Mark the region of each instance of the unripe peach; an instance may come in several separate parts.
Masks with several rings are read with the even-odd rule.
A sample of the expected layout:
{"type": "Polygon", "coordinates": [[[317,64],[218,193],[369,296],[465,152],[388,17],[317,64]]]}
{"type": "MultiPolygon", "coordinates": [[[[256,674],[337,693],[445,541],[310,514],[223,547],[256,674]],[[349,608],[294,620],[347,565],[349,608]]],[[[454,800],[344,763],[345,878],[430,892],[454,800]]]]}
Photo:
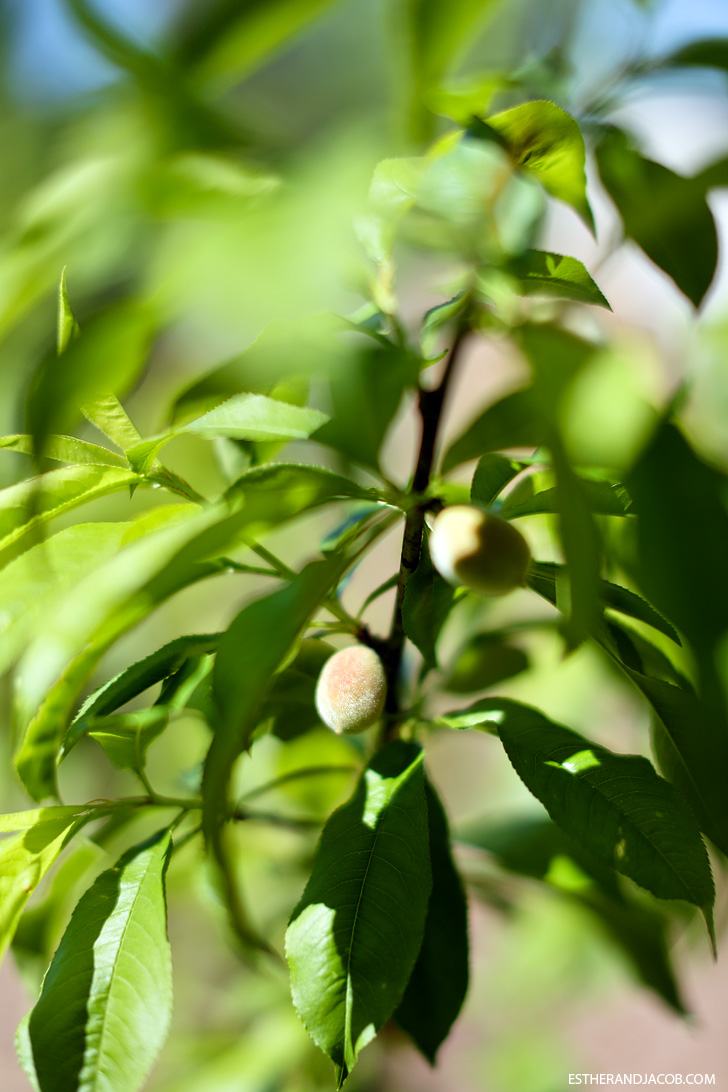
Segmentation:
{"type": "Polygon", "coordinates": [[[382,662],[375,651],[363,645],[354,645],[338,652],[329,658],[322,670],[317,683],[315,698],[316,707],[321,719],[330,729],[339,734],[356,734],[371,726],[380,718],[384,708],[386,693],[386,679],[382,662]]]}
{"type": "Polygon", "coordinates": [[[446,581],[454,585],[464,585],[484,595],[502,595],[524,584],[530,560],[530,551],[526,540],[512,524],[497,516],[474,506],[454,505],[443,509],[435,519],[430,538],[430,551],[433,564],[446,581]]]}

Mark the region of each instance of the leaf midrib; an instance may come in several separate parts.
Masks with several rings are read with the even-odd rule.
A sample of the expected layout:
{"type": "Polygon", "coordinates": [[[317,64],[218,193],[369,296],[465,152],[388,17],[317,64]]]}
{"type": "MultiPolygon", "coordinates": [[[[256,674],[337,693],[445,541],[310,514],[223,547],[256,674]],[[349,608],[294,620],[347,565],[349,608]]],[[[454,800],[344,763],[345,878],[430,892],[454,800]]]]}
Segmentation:
{"type": "Polygon", "coordinates": [[[87,1086],[87,1092],[96,1092],[100,1069],[99,1060],[102,1056],[102,1047],[107,1025],[107,1018],[109,1009],[108,1000],[111,994],[117,971],[117,966],[121,956],[130,922],[138,900],[148,878],[152,861],[150,860],[145,869],[143,878],[138,886],[129,909],[115,957],[112,966],[106,998],[100,1031],[98,1037],[98,1043],[92,1083],[87,1086]]]}

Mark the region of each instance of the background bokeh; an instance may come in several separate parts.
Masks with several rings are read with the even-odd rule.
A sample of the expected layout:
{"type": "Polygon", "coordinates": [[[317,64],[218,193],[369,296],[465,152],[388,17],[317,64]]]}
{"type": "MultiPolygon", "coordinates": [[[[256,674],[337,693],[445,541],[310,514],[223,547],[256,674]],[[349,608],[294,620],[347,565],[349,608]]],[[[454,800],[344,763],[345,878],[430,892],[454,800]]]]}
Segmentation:
{"type": "MultiPolygon", "coordinates": [[[[264,328],[327,310],[349,313],[360,305],[361,259],[352,226],[378,159],[407,152],[423,134],[411,119],[407,48],[392,0],[322,1],[318,20],[283,35],[260,10],[254,33],[236,34],[234,20],[216,36],[210,12],[232,12],[236,5],[177,0],[3,0],[0,4],[0,430],[22,432],[30,378],[54,346],[57,283],[63,266],[80,325],[104,322],[127,333],[112,345],[127,381],[125,406],[144,435],[167,426],[175,398],[194,378],[249,346],[264,328]]],[[[573,1072],[716,1073],[716,1087],[728,1087],[728,1045],[723,1035],[728,978],[694,921],[676,939],[675,953],[692,1019],[682,1021],[631,979],[629,967],[587,913],[556,891],[494,875],[480,855],[461,846],[459,860],[471,880],[472,986],[466,1007],[433,1072],[394,1031],[365,1053],[349,1085],[359,1091],[559,1092],[573,1072]]],[[[700,36],[728,36],[728,9],[722,0],[504,0],[482,5],[489,17],[459,59],[463,71],[523,71],[522,85],[494,100],[505,107],[527,97],[551,97],[579,112],[604,95],[615,95],[611,117],[635,133],[645,153],[688,176],[728,153],[728,76],[715,70],[672,71],[620,86],[623,71],[700,36]]],[[[613,306],[613,314],[587,317],[611,337],[615,355],[573,405],[573,442],[637,443],[645,418],[687,380],[690,392],[682,420],[699,452],[728,468],[728,273],[724,258],[699,316],[633,245],[620,246],[612,207],[590,171],[597,242],[568,208],[550,207],[543,245],[582,259],[613,306]]],[[[216,902],[200,877],[193,845],[170,872],[170,926],[174,957],[176,1005],[174,1031],[149,1086],[162,1092],[310,1092],[332,1086],[328,1063],[312,1048],[289,1003],[282,975],[239,973],[216,902]]],[[[528,639],[533,671],[504,685],[503,692],[538,705],[548,714],[617,749],[646,751],[648,717],[642,704],[589,647],[566,659],[553,632],[528,639]]],[[[488,735],[460,733],[433,741],[429,765],[456,827],[474,818],[537,810],[488,735]]],[[[103,678],[178,633],[222,629],[254,585],[225,575],[178,596],[115,647],[103,665],[103,678]]],[[[260,917],[273,919],[306,878],[302,837],[312,854],[316,836],[255,830],[240,837],[241,870],[260,917]]],[[[513,385],[514,361],[500,348],[472,346],[445,421],[445,436],[454,436],[479,402],[513,385]]],[[[14,1058],[12,1033],[32,1001],[28,988],[39,968],[6,961],[0,973],[0,1087],[7,1092],[29,1087],[14,1058]]],[[[152,751],[152,771],[163,792],[204,753],[200,727],[191,721],[152,751]]],[[[208,444],[182,436],[168,448],[168,463],[208,496],[224,485],[208,444]]],[[[345,593],[353,607],[396,567],[399,543],[392,534],[360,568],[345,593]]],[[[392,479],[407,481],[416,443],[410,405],[403,405],[386,443],[392,479]]],[[[65,773],[67,792],[87,799],[111,790],[111,772],[82,755],[65,773]]],[[[403,301],[409,315],[421,314],[441,298],[425,260],[409,268],[403,301]]],[[[295,748],[270,738],[257,745],[254,784],[296,764],[295,748]]],[[[117,497],[96,501],[85,510],[86,519],[120,519],[151,504],[140,492],[120,510],[117,497]]],[[[350,791],[344,777],[307,799],[301,787],[293,799],[299,807],[332,807],[350,791]]],[[[0,486],[29,473],[22,456],[2,451],[0,486]]],[[[305,534],[298,528],[276,535],[277,546],[295,565],[305,534]]],[[[723,243],[728,229],[728,196],[716,190],[709,197],[723,243]]],[[[322,733],[316,745],[322,761],[347,760],[339,742],[322,733]]],[[[4,773],[3,811],[27,806],[17,785],[4,773]]],[[[392,603],[384,597],[367,615],[373,628],[386,628],[392,603]]],[[[507,610],[531,619],[537,609],[525,591],[507,610]]],[[[529,532],[548,547],[548,529],[525,521],[529,532]]],[[[726,916],[725,892],[719,891],[718,928],[726,916]]],[[[318,346],[293,344],[284,351],[315,353],[318,346]]],[[[316,515],[319,535],[336,518],[316,515]]],[[[1,741],[6,758],[13,744],[10,728],[1,741]]]]}

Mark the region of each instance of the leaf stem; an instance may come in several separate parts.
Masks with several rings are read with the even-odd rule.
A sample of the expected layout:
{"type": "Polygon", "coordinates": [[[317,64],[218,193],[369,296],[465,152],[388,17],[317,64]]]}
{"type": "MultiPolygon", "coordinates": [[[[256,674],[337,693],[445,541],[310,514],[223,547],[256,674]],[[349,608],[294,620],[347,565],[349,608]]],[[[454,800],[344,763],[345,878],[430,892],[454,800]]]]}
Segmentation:
{"type": "Polygon", "coordinates": [[[291,771],[261,785],[255,787],[244,794],[239,799],[239,804],[265,794],[293,781],[319,776],[357,772],[359,767],[353,764],[337,764],[335,765],[317,765],[301,768],[291,771]]]}

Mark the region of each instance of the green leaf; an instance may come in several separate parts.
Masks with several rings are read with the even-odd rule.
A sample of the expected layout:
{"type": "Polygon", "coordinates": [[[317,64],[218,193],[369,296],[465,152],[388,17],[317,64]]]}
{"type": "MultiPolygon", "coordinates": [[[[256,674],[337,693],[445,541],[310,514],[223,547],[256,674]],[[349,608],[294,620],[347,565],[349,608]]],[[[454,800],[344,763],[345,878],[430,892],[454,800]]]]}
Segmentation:
{"type": "MultiPolygon", "coordinates": [[[[624,516],[633,514],[633,502],[624,486],[616,483],[579,478],[581,491],[591,511],[601,515],[624,516]]],[[[534,514],[552,514],[557,512],[557,490],[552,487],[536,493],[526,500],[516,504],[505,502],[501,513],[505,518],[512,519],[534,514]]]]}
{"type": "Polygon", "coordinates": [[[57,352],[60,356],[67,348],[71,340],[79,334],[80,329],[73,313],[67,291],[66,276],[66,266],[64,266],[61,275],[58,292],[57,341],[57,352]]]}
{"type": "Polygon", "coordinates": [[[62,468],[0,490],[0,561],[36,529],[56,517],[92,500],[124,489],[140,480],[136,474],[116,467],[87,465],[62,468]]]}
{"type": "Polygon", "coordinates": [[[82,411],[85,417],[124,452],[129,450],[142,441],[142,437],[133,424],[117,397],[113,394],[105,394],[82,405],[82,411]]]}
{"type": "Polygon", "coordinates": [[[654,990],[668,1005],[681,1015],[685,1013],[670,960],[666,934],[667,920],[665,913],[627,898],[620,890],[615,872],[596,859],[550,820],[525,818],[496,823],[477,821],[456,832],[455,839],[494,854],[501,866],[516,874],[541,880],[558,889],[562,895],[588,908],[605,930],[610,938],[627,956],[643,984],[654,990]]]}
{"type": "MultiPolygon", "coordinates": [[[[600,596],[604,606],[641,621],[664,634],[677,643],[681,644],[679,636],[672,625],[644,599],[628,589],[605,580],[600,580],[600,596]]],[[[532,562],[528,577],[529,586],[557,606],[558,589],[564,575],[564,566],[549,562],[532,562]]]]}
{"type": "Polygon", "coordinates": [[[78,903],[44,981],[40,997],[30,1016],[29,1035],[40,1092],[138,1092],[166,1038],[172,1010],[171,958],[167,936],[164,878],[170,847],[169,833],[165,831],[123,855],[114,867],[102,873],[78,903]]]}
{"type": "Polygon", "coordinates": [[[672,53],[660,59],[657,63],[659,67],[705,67],[721,69],[728,71],[728,38],[714,37],[716,38],[701,39],[691,42],[672,53]]]}
{"type": "Polygon", "coordinates": [[[290,404],[258,394],[240,394],[235,396],[188,424],[137,444],[126,451],[132,466],[142,473],[146,473],[163,447],[176,436],[188,433],[206,438],[225,437],[249,440],[258,442],[307,438],[328,420],[327,416],[318,410],[290,404]]]}
{"type": "Polygon", "coordinates": [[[11,837],[0,839],[0,960],[4,954],[13,937],[25,904],[42,878],[79,827],[93,815],[93,808],[86,807],[50,807],[12,815],[0,815],[0,832],[19,831],[11,837]]]}
{"type": "Polygon", "coordinates": [[[620,212],[626,234],[636,242],[653,262],[669,276],[680,290],[697,308],[711,285],[717,263],[717,234],[712,214],[705,199],[705,190],[699,179],[686,178],[657,163],[643,157],[629,146],[624,134],[612,130],[596,148],[598,168],[603,184],[620,212]]]}
{"type": "Polygon", "coordinates": [[[616,754],[549,720],[534,709],[507,700],[491,699],[492,714],[498,719],[498,732],[512,765],[531,792],[540,800],[553,820],[595,856],[662,899],[684,899],[702,910],[712,936],[712,910],[714,887],[708,859],[695,818],[679,792],[657,774],[647,759],[641,756],[616,754]]]}
{"type": "Polygon", "coordinates": [[[82,736],[88,732],[98,730],[93,721],[106,717],[144,691],[179,671],[189,659],[216,650],[221,634],[186,635],[169,642],[153,653],[129,666],[89,695],[70,724],[62,745],[61,758],[65,757],[82,736]]]}
{"type": "MultiPolygon", "coordinates": [[[[650,676],[656,665],[658,675],[675,679],[678,674],[663,654],[638,635],[610,622],[605,625],[599,624],[592,635],[640,691],[657,714],[671,744],[669,776],[685,793],[703,830],[724,852],[728,852],[728,817],[726,813],[723,771],[728,765],[728,741],[713,708],[688,688],[650,676]]],[[[540,595],[557,605],[557,585],[549,563],[533,563],[527,583],[540,595]]]]}
{"type": "Polygon", "coordinates": [[[351,479],[319,466],[288,463],[276,463],[250,469],[242,475],[228,488],[226,495],[231,501],[241,496],[248,506],[258,497],[275,503],[283,514],[280,518],[286,518],[285,513],[296,514],[333,501],[350,499],[375,500],[380,496],[377,491],[362,486],[351,479]]]}
{"type": "Polygon", "coordinates": [[[532,388],[528,388],[510,394],[481,413],[452,444],[444,455],[442,469],[445,474],[462,463],[491,452],[513,447],[539,447],[547,434],[532,388]]]}
{"type": "MultiPolygon", "coordinates": [[[[70,464],[97,464],[128,468],[127,459],[99,445],[68,436],[51,435],[46,440],[42,453],[43,457],[70,464]]],[[[29,435],[12,435],[0,438],[0,448],[29,455],[34,455],[33,438],[29,435]]]]}
{"type": "Polygon", "coordinates": [[[177,50],[178,60],[183,69],[194,65],[198,79],[213,81],[216,86],[236,84],[272,58],[281,47],[334,4],[336,0],[248,0],[247,4],[219,4],[211,11],[206,7],[189,15],[183,23],[184,36],[177,50]]]}
{"type": "Polygon", "coordinates": [[[480,458],[476,467],[472,481],[470,495],[472,503],[487,507],[491,506],[505,486],[525,468],[527,464],[496,454],[488,454],[480,458]]]}
{"type": "Polygon", "coordinates": [[[573,207],[590,230],[594,231],[593,217],[586,195],[585,146],[578,124],[571,116],[553,103],[541,100],[526,103],[487,118],[487,124],[502,136],[517,166],[538,180],[549,194],[573,207]]]}
{"type": "Polygon", "coordinates": [[[488,633],[478,633],[468,640],[464,646],[460,648],[453,662],[445,674],[443,688],[451,692],[466,693],[485,690],[528,669],[529,665],[529,658],[523,650],[510,644],[501,637],[488,633]]]}
{"type": "Polygon", "coordinates": [[[16,658],[30,639],[38,625],[59,600],[89,571],[113,556],[122,544],[125,534],[133,524],[121,522],[117,523],[82,523],[59,532],[20,555],[0,571],[0,601],[3,605],[2,644],[0,648],[0,671],[5,671],[16,658]]]}
{"type": "Polygon", "coordinates": [[[417,65],[426,85],[438,80],[462,51],[470,46],[481,24],[489,18],[498,4],[498,0],[452,0],[445,9],[437,0],[409,0],[407,5],[410,28],[417,65]]]}
{"type": "Polygon", "coordinates": [[[403,997],[394,1014],[394,1019],[413,1039],[424,1056],[434,1065],[438,1049],[447,1037],[467,994],[469,979],[469,965],[467,906],[462,884],[451,855],[449,830],[446,816],[441,803],[431,783],[426,779],[425,788],[428,814],[432,887],[428,908],[422,945],[403,997]]]}
{"type": "Polygon", "coordinates": [[[544,420],[546,445],[550,450],[556,479],[555,496],[559,522],[559,534],[568,566],[569,606],[565,630],[569,647],[574,648],[584,639],[599,615],[600,536],[590,508],[584,485],[571,466],[560,431],[560,414],[562,397],[572,379],[582,371],[595,354],[595,345],[553,325],[525,325],[520,331],[521,345],[534,370],[535,378],[533,392],[544,420]]]}
{"type": "Polygon", "coordinates": [[[151,708],[107,717],[91,718],[87,734],[99,743],[112,762],[119,768],[140,771],[145,768],[147,748],[166,728],[169,722],[169,709],[163,706],[156,706],[151,708]]]}
{"type": "Polygon", "coordinates": [[[419,374],[419,360],[393,346],[379,347],[360,352],[334,371],[331,377],[331,419],[313,436],[317,441],[330,445],[355,462],[378,472],[380,447],[405,391],[416,386],[419,374]]]}
{"type": "Polygon", "coordinates": [[[540,295],[600,306],[612,310],[608,302],[581,262],[572,257],[538,250],[531,250],[512,260],[506,267],[507,272],[516,278],[524,295],[540,295]]]}
{"type": "Polygon", "coordinates": [[[311,877],[293,914],[285,937],[294,1004],[313,1041],[335,1062],[339,1088],[355,1064],[360,1050],[371,1041],[399,1004],[421,948],[432,879],[431,872],[422,751],[417,745],[396,740],[374,756],[366,768],[352,798],[332,815],[323,831],[311,877]]]}
{"type": "Polygon", "coordinates": [[[228,787],[234,761],[250,744],[265,701],[276,673],[315,611],[339,582],[345,563],[341,557],[334,555],[325,561],[312,562],[287,586],[244,607],[221,639],[213,673],[213,692],[217,713],[214,736],[205,762],[203,777],[203,829],[218,867],[231,920],[239,939],[245,944],[267,949],[268,945],[258,936],[247,921],[231,871],[228,849],[222,824],[227,810],[228,787]]]}
{"type": "Polygon", "coordinates": [[[454,603],[455,589],[442,578],[432,564],[429,549],[429,533],[425,528],[419,563],[407,580],[402,608],[402,621],[405,634],[420,651],[427,667],[433,668],[437,666],[436,642],[443,625],[454,603]]]}
{"type": "Polygon", "coordinates": [[[307,639],[302,641],[297,654],[292,663],[277,675],[261,711],[260,722],[269,724],[270,733],[283,740],[290,740],[321,723],[315,704],[315,691],[319,675],[326,661],[335,650],[329,643],[316,639],[307,639]]]}
{"type": "Polygon", "coordinates": [[[61,356],[49,356],[42,362],[33,379],[27,405],[28,430],[33,437],[37,451],[41,453],[50,434],[70,432],[81,412],[109,394],[126,390],[136,381],[145,363],[152,331],[152,315],[143,307],[128,300],[106,308],[88,322],[80,334],[69,342],[61,356]]]}

